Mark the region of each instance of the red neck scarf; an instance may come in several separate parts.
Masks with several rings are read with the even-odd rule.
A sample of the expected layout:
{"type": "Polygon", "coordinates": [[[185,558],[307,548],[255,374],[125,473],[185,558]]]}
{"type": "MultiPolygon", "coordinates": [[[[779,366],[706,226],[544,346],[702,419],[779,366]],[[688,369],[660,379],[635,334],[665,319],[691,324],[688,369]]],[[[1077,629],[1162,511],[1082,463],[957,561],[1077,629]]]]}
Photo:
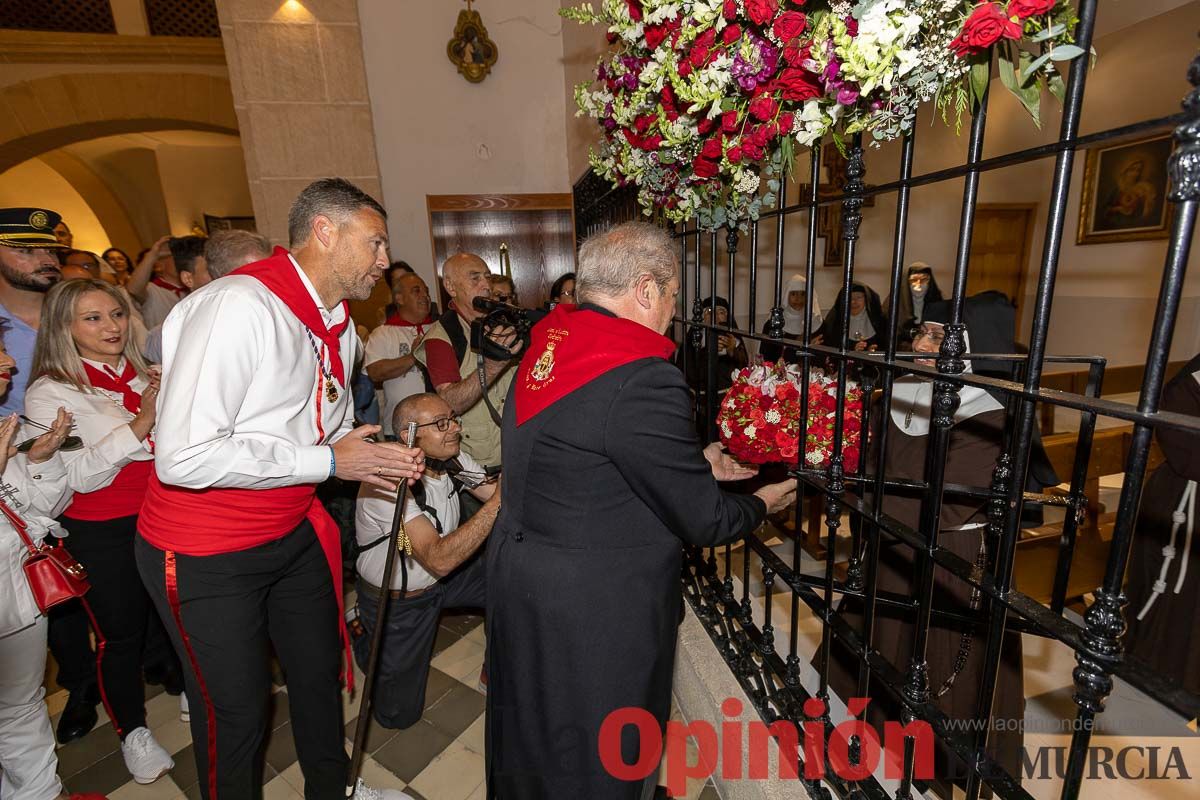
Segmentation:
{"type": "Polygon", "coordinates": [[[131,382],[137,377],[137,373],[132,364],[126,359],[124,370],[119,376],[110,373],[108,368],[102,370],[94,367],[86,362],[82,362],[84,370],[93,388],[114,392],[121,395],[124,408],[134,415],[139,413],[141,405],[141,394],[132,388],[131,382]]]}
{"type": "Polygon", "coordinates": [[[155,276],[150,280],[153,284],[173,292],[178,298],[182,299],[189,291],[184,287],[173,285],[160,276],[155,276]]]}
{"type": "Polygon", "coordinates": [[[344,320],[327,329],[322,319],[320,311],[301,278],[286,249],[277,246],[271,257],[239,268],[231,274],[252,276],[257,279],[282,301],[297,318],[327,349],[331,373],[344,388],[347,382],[346,372],[340,354],[340,337],[350,322],[349,306],[344,300],[341,304],[344,312],[344,320]]]}
{"type": "Polygon", "coordinates": [[[669,358],[676,347],[671,340],[634,321],[567,304],[559,304],[533,329],[531,341],[517,373],[514,397],[517,425],[522,424],[568,394],[615,368],[645,358],[669,358]]]}
{"type": "Polygon", "coordinates": [[[416,323],[410,322],[401,317],[397,311],[390,316],[385,320],[385,325],[403,327],[416,327],[418,336],[423,336],[426,328],[434,323],[433,317],[428,317],[423,321],[416,323]]]}

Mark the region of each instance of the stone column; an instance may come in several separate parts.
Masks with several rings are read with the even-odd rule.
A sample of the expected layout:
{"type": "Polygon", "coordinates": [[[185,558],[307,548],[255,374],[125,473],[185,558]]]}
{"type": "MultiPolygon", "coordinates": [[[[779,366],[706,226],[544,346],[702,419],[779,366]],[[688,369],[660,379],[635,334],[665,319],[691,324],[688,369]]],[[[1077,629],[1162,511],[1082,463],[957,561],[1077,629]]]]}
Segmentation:
{"type": "Polygon", "coordinates": [[[277,243],[287,244],[287,216],[290,204],[300,190],[315,179],[334,176],[346,178],[383,203],[363,56],[356,0],[216,0],[258,231],[277,243]]]}

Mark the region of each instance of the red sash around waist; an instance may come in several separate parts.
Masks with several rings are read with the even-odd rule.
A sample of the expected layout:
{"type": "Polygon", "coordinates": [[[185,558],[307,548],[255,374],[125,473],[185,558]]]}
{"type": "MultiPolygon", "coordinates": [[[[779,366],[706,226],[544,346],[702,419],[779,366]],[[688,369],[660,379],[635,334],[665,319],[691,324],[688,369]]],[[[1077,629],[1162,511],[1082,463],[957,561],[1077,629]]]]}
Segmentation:
{"type": "Polygon", "coordinates": [[[286,536],[307,519],[313,527],[330,569],[339,617],[338,624],[346,651],[346,679],[347,689],[353,689],[353,670],[344,618],[341,539],[338,526],[316,496],[316,484],[304,484],[267,489],[224,488],[190,489],[161,483],[152,471],[139,520],[139,532],[149,543],[162,550],[193,556],[207,556],[247,550],[286,536]]]}
{"type": "Polygon", "coordinates": [[[101,521],[115,519],[139,514],[147,492],[148,482],[153,472],[153,460],[132,461],[121,468],[114,479],[107,487],[86,493],[75,493],[71,502],[64,513],[68,518],[90,521],[101,521]]]}

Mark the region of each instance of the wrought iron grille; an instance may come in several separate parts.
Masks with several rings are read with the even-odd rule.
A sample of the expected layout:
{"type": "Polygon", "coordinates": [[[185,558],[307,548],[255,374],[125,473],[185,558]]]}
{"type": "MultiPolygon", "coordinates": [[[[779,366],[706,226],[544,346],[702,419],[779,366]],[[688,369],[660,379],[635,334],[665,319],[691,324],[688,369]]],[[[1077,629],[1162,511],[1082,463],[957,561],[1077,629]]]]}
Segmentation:
{"type": "Polygon", "coordinates": [[[220,31],[216,6],[214,0],[145,0],[144,5],[148,24],[151,35],[197,37],[220,37],[220,31]]]}
{"type": "MultiPolygon", "coordinates": [[[[857,657],[859,697],[880,686],[903,708],[904,721],[923,720],[967,768],[966,798],[974,800],[987,790],[1002,798],[1030,798],[1017,777],[986,756],[990,727],[954,727],[934,699],[926,659],[931,620],[950,618],[974,631],[985,653],[976,720],[990,721],[1005,632],[1030,633],[1062,643],[1075,653],[1073,701],[1077,718],[1068,752],[1062,798],[1078,797],[1094,723],[1113,688],[1113,676],[1177,708],[1200,709],[1200,699],[1169,683],[1123,652],[1123,586],[1153,433],[1162,429],[1200,431],[1200,418],[1158,411],[1200,196],[1200,56],[1187,71],[1193,87],[1180,114],[1082,136],[1078,132],[1088,66],[1086,58],[1071,63],[1059,137],[1054,143],[983,159],[987,95],[972,116],[965,164],[925,174],[913,175],[913,133],[902,142],[899,180],[867,188],[861,140],[850,146],[843,193],[819,196],[821,149],[811,148],[808,196],[790,205],[781,187],[776,208],[749,225],[749,319],[756,319],[760,222],[778,218],[774,243],[773,304],[763,334],[735,330],[743,339],[778,342],[783,335],[784,217],[808,215],[805,270],[811,288],[817,256],[817,215],[820,207],[840,202],[844,243],[842,288],[852,284],[864,199],[889,192],[898,195],[890,278],[890,342],[880,355],[809,343],[813,293],[809,292],[802,341],[792,341],[804,372],[802,403],[808,408],[808,373],[819,363],[835,364],[838,386],[832,459],[827,469],[808,468],[801,458],[793,471],[811,498],[797,494],[797,537],[806,502],[821,503],[828,536],[823,577],[803,574],[798,540],[790,564],[752,535],[744,543],[740,593],[736,592],[730,546],[687,552],[682,580],[685,596],[765,722],[818,723],[833,732],[828,709],[831,644],[836,641],[857,657]],[[1048,356],[1047,340],[1072,172],[1078,148],[1174,125],[1176,146],[1169,165],[1174,216],[1139,400],[1135,407],[1100,398],[1105,359],[1048,356]],[[1027,355],[966,353],[963,317],[970,249],[981,174],[1038,159],[1053,159],[1054,167],[1027,355]],[[884,489],[905,485],[885,475],[886,433],[877,441],[872,470],[846,471],[841,442],[847,373],[869,364],[876,369],[879,400],[885,415],[892,407],[894,378],[909,371],[933,380],[933,418],[923,480],[907,486],[923,490],[919,530],[900,523],[881,510],[884,489]],[[896,352],[899,301],[912,188],[960,178],[964,181],[949,323],[935,368],[915,364],[913,353],[896,352]],[[1074,460],[1050,603],[1045,606],[1013,588],[1013,574],[1037,411],[1045,405],[1081,411],[1074,460]],[[1097,416],[1134,423],[1104,579],[1080,623],[1063,613],[1097,416]],[[978,386],[1007,399],[1007,440],[988,487],[952,485],[945,471],[948,443],[961,389],[978,386]],[[986,498],[988,560],[975,564],[942,546],[938,522],[944,498],[958,494],[986,498]],[[916,620],[912,662],[894,665],[870,645],[878,608],[904,609],[916,620]],[[879,549],[884,542],[912,550],[918,588],[910,597],[878,590],[879,549]],[[802,686],[797,625],[801,602],[822,622],[816,690],[802,686]],[[982,601],[977,611],[934,608],[934,577],[942,572],[976,589],[982,601]],[[1047,363],[1081,362],[1089,372],[1086,390],[1075,394],[1042,387],[1047,363]],[[1017,362],[1016,381],[965,372],[967,361],[985,359],[1017,362]],[[835,544],[844,513],[852,519],[850,559],[844,578],[835,573],[835,544]],[[778,592],[791,593],[785,641],[777,644],[772,598],[778,592]],[[861,624],[852,624],[841,616],[834,596],[858,598],[863,610],[861,624]],[[752,571],[765,590],[762,624],[756,623],[750,596],[752,571]],[[824,702],[805,708],[812,697],[824,702]]],[[[715,298],[706,323],[700,288],[705,279],[716,295],[719,262],[728,259],[730,308],[737,309],[734,261],[743,236],[734,228],[723,230],[724,253],[719,252],[719,233],[686,228],[675,230],[683,266],[682,312],[676,321],[693,344],[736,328],[718,322],[715,298]]],[[[905,741],[903,777],[893,792],[872,776],[851,782],[826,771],[825,781],[842,797],[910,797],[916,744],[905,741]]],[[[708,346],[703,415],[715,418],[717,348],[708,346]]],[[[1082,0],[1076,40],[1086,51],[1092,40],[1097,0],[1082,0]]],[[[602,203],[579,203],[581,235],[604,222],[602,203]]],[[[843,292],[841,341],[849,334],[849,291],[843,292]]],[[[820,780],[802,780],[812,798],[828,796],[820,780]]]]}
{"type": "Polygon", "coordinates": [[[116,32],[111,6],[109,0],[42,0],[36,3],[25,0],[0,0],[0,28],[48,31],[111,34],[116,32]]]}

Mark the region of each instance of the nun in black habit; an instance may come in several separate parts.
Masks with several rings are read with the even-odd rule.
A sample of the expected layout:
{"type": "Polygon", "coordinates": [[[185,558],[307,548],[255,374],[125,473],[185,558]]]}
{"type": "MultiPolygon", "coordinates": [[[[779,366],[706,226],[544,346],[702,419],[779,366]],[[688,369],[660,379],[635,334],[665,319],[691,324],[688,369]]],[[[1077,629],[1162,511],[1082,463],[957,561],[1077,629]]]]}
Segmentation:
{"type": "MultiPolygon", "coordinates": [[[[888,327],[878,294],[865,284],[852,283],[850,298],[850,320],[844,347],[848,350],[886,350],[888,327]]],[[[842,338],[844,287],[838,294],[833,306],[828,312],[819,331],[824,345],[837,348],[842,338]]]]}
{"type": "Polygon", "coordinates": [[[488,794],[498,800],[638,800],[653,796],[658,759],[637,779],[613,776],[599,755],[601,726],[619,708],[642,709],[658,728],[641,741],[636,726],[623,726],[608,753],[629,765],[639,762],[639,745],[658,748],[667,719],[681,601],[681,545],[714,545],[747,535],[759,527],[767,513],[794,503],[795,480],[764,486],[751,495],[723,491],[716,481],[750,477],[755,471],[738,465],[714,444],[703,450],[696,436],[688,389],[679,370],[668,361],[674,345],[663,334],[672,316],[679,280],[662,276],[677,271],[674,245],[664,231],[642,223],[626,223],[586,242],[579,254],[580,307],[559,305],[535,328],[503,412],[503,503],[487,549],[488,602],[486,619],[489,673],[486,726],[488,794]],[[610,286],[614,270],[629,273],[625,290],[589,290],[589,277],[603,270],[610,286]],[[644,304],[662,304],[652,322],[638,316],[644,304]]]}
{"type": "MultiPolygon", "coordinates": [[[[898,349],[906,350],[911,349],[912,338],[910,332],[913,327],[921,324],[925,316],[924,311],[926,307],[942,302],[944,298],[931,268],[926,262],[915,261],[908,268],[904,285],[900,289],[899,303],[897,317],[900,322],[898,329],[898,349]]],[[[890,295],[883,305],[890,308],[891,300],[890,295]]]]}
{"type": "MultiPolygon", "coordinates": [[[[990,487],[993,469],[1005,446],[1006,407],[984,389],[963,385],[949,440],[944,482],[985,489],[990,487]]],[[[952,719],[970,719],[975,716],[986,647],[983,638],[933,615],[926,654],[931,699],[952,719]]],[[[922,481],[931,428],[932,381],[910,374],[895,380],[892,410],[885,420],[875,422],[876,440],[881,427],[886,427],[887,449],[884,471],[888,479],[922,481]]],[[[941,511],[939,546],[972,563],[987,564],[996,543],[986,538],[986,499],[945,493],[941,511]]],[[[968,352],[1012,353],[1012,304],[999,304],[990,296],[966,298],[964,316],[968,352]]],[[[873,646],[903,674],[911,661],[916,613],[877,605],[873,646]]],[[[1009,633],[1004,642],[992,713],[1001,720],[1023,720],[1024,701],[1020,634],[1009,633]]],[[[877,590],[916,598],[919,569],[913,550],[881,531],[877,590]]],[[[966,612],[979,607],[979,599],[968,584],[938,568],[935,573],[933,609],[966,612]]],[[[917,330],[912,349],[931,355],[920,363],[933,367],[951,314],[948,301],[927,307],[925,321],[917,330]]],[[[859,659],[835,639],[830,662],[830,687],[842,700],[856,696],[859,659]]],[[[886,490],[883,512],[919,533],[922,490],[886,490]]],[[[990,734],[988,754],[1011,774],[1019,778],[1022,734],[1007,726],[990,734]]],[[[965,766],[940,743],[935,750],[935,777],[930,787],[943,798],[951,798],[953,784],[966,777],[965,766]]],[[[884,720],[901,720],[899,703],[874,680],[866,718],[882,732],[884,720]]],[[[839,614],[858,631],[862,627],[862,603],[848,596],[840,602],[839,614]]],[[[977,371],[980,365],[967,361],[967,372],[977,371]]],[[[873,472],[874,456],[867,459],[868,472],[873,472]]],[[[812,663],[819,668],[819,652],[812,663]]]]}

